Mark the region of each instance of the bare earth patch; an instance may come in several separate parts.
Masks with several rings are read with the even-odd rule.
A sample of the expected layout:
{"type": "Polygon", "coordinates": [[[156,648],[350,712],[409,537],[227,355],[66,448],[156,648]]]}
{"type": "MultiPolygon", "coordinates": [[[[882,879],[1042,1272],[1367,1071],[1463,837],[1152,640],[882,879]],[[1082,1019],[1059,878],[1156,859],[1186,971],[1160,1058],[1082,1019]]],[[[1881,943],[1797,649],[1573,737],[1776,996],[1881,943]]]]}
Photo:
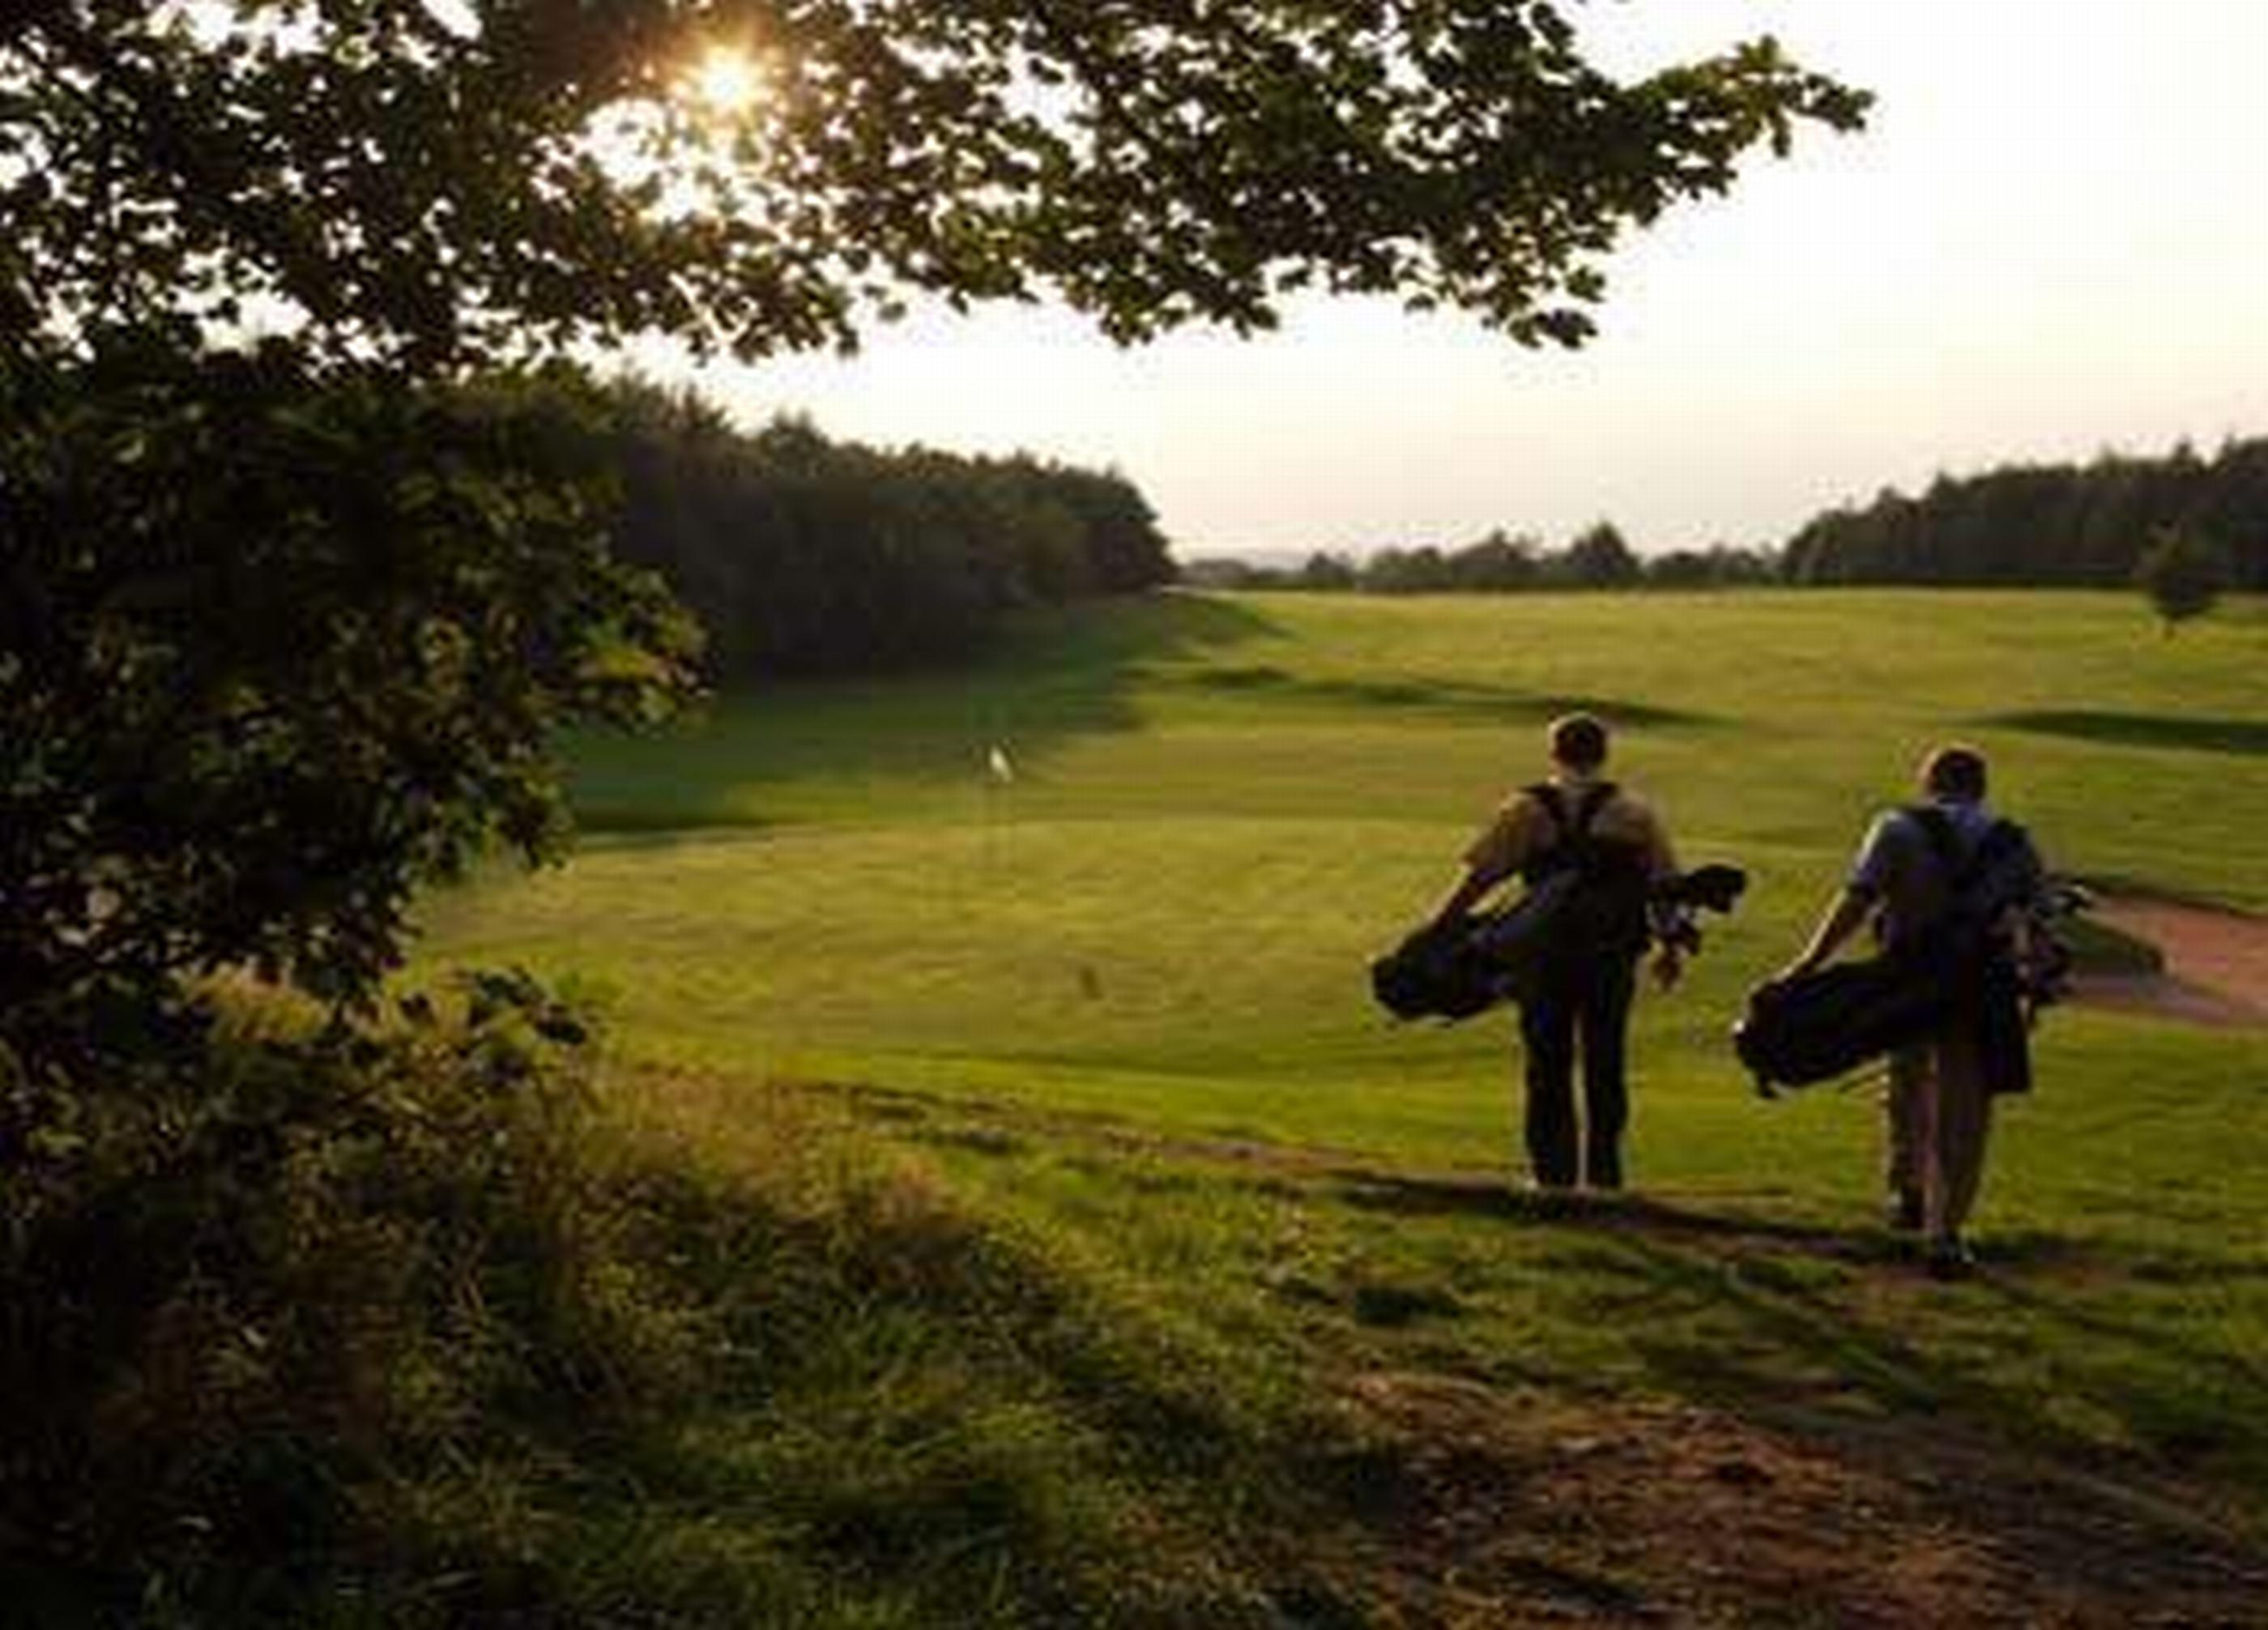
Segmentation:
{"type": "Polygon", "coordinates": [[[2142,896],[2102,896],[2093,914],[2110,927],[2156,947],[2165,958],[2165,971],[2155,975],[2083,975],[2074,983],[2073,999],[2082,1004],[2154,1014],[2206,1025],[2235,1026],[2268,1023],[2268,918],[2229,910],[2142,896]]]}
{"type": "Polygon", "coordinates": [[[1784,1422],[1671,1402],[1556,1409],[1437,1374],[1369,1374],[1349,1383],[1346,1405],[1396,1453],[1372,1532],[1388,1542],[1383,1556],[1358,1543],[1345,1556],[1365,1597],[1387,1597],[1388,1621],[1418,1625],[1812,1625],[1885,1630],[1918,1626],[2257,1626],[2268,1599],[2268,1575],[2257,1553],[2175,1504],[1976,1441],[1954,1426],[1832,1420],[1791,1406],[1784,1422]]]}

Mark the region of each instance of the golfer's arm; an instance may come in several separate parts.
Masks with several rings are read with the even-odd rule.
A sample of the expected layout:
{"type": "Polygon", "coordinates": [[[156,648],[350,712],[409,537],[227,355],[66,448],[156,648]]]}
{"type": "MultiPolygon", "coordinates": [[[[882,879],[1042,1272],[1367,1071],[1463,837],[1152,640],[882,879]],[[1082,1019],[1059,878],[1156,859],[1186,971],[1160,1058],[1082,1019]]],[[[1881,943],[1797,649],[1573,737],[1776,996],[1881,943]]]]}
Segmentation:
{"type": "Polygon", "coordinates": [[[1660,881],[1676,877],[1682,872],[1675,848],[1666,826],[1657,814],[1649,809],[1647,813],[1644,846],[1650,881],[1660,881]]]}
{"type": "Polygon", "coordinates": [[[1525,800],[1507,804],[1463,856],[1464,874],[1436,911],[1434,921],[1447,921],[1469,910],[1517,872],[1532,843],[1528,828],[1532,817],[1525,800]]]}
{"type": "Polygon", "coordinates": [[[1865,922],[1874,908],[1874,896],[1869,890],[1846,887],[1822,915],[1803,951],[1787,970],[1790,975],[1808,971],[1824,963],[1865,922]]]}
{"type": "Polygon", "coordinates": [[[1494,889],[1504,879],[1505,874],[1476,866],[1469,866],[1463,876],[1445,898],[1435,914],[1435,920],[1441,921],[1451,919],[1468,911],[1494,889]]]}
{"type": "MultiPolygon", "coordinates": [[[[1648,810],[1644,845],[1645,859],[1649,882],[1657,885],[1669,884],[1680,875],[1680,867],[1672,841],[1659,815],[1648,810]]],[[[1659,945],[1659,955],[1674,960],[1680,953],[1678,942],[1680,927],[1688,915],[1683,907],[1657,894],[1649,898],[1647,904],[1650,923],[1659,945]]]]}

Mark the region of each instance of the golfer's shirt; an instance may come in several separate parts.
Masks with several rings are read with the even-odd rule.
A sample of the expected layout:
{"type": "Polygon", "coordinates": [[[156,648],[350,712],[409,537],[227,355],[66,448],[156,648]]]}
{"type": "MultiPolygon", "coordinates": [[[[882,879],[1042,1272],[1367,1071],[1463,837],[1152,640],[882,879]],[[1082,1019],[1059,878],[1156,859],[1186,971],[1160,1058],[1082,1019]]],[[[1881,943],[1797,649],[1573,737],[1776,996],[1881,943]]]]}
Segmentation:
{"type": "MultiPolygon", "coordinates": [[[[1922,823],[1905,809],[1893,809],[1878,815],[1862,841],[1846,882],[1852,892],[1880,904],[1877,934],[1886,942],[1933,922],[1946,912],[1952,901],[1952,881],[1922,823]]],[[[1972,853],[1995,818],[1983,802],[1937,799],[1933,805],[1949,818],[1962,853],[1972,853]]]]}
{"type": "MultiPolygon", "coordinates": [[[[1558,841],[1561,834],[1550,812],[1534,795],[1523,791],[1506,800],[1462,856],[1466,866],[1492,879],[1510,878],[1558,841]]],[[[1593,815],[1587,830],[1595,841],[1629,845],[1642,857],[1648,878],[1658,879],[1676,875],[1677,863],[1665,828],[1648,805],[1621,786],[1593,815]]],[[[1595,780],[1560,775],[1551,779],[1570,812],[1579,808],[1595,780]]]]}

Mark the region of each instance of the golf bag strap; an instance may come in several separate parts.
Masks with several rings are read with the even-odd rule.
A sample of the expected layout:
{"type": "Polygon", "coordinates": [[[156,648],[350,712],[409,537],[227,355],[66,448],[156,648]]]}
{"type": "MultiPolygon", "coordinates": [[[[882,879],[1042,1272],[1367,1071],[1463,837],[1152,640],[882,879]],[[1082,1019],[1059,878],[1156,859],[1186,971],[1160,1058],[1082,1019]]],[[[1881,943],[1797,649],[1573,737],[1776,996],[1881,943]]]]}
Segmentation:
{"type": "Polygon", "coordinates": [[[1906,808],[1904,814],[1924,834],[1931,851],[1950,887],[1957,892],[1962,886],[1966,867],[1959,837],[1951,818],[1933,805],[1921,804],[1906,808]]]}
{"type": "Polygon", "coordinates": [[[1595,817],[1608,802],[1615,796],[1618,789],[1613,782],[1600,782],[1587,790],[1575,814],[1573,836],[1587,836],[1595,817]]]}
{"type": "Polygon", "coordinates": [[[1522,789],[1551,816],[1557,836],[1554,846],[1585,837],[1601,809],[1615,796],[1618,789],[1614,782],[1598,782],[1588,787],[1571,815],[1565,794],[1557,785],[1549,782],[1539,782],[1522,789]]]}
{"type": "Polygon", "coordinates": [[[1999,859],[2002,851],[2022,837],[2022,830],[2013,822],[1996,817],[1965,854],[1951,818],[1933,804],[1910,807],[1905,813],[1924,831],[1955,896],[1967,894],[1999,859]]]}

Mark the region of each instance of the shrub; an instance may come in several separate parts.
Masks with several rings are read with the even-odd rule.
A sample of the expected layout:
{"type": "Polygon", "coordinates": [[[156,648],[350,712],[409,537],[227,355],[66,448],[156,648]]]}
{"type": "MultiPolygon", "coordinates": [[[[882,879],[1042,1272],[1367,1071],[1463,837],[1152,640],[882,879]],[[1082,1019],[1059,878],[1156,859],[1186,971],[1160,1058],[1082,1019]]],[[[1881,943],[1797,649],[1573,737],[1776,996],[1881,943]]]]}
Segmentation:
{"type": "Polygon", "coordinates": [[[382,1032],[237,1021],[195,1052],[111,1065],[99,1080],[64,1081],[0,1052],[0,1154],[12,1176],[0,1194],[0,1554],[18,1591],[47,1591],[90,1612],[130,1601],[223,1600],[246,1611],[291,1589],[294,1575],[385,1529],[388,1500],[437,1466],[496,1451],[566,1409],[582,1431],[677,1388],[691,1375],[690,1320],[637,1265],[620,1184],[595,1154],[582,1021],[522,975],[471,975],[451,1001],[411,1000],[382,1032]]]}
{"type": "Polygon", "coordinates": [[[2161,527],[2154,530],[2151,542],[2136,566],[2135,579],[2162,620],[2165,633],[2170,635],[2178,623],[2209,611],[2229,586],[2231,574],[2228,557],[2216,542],[2200,534],[2173,527],[2161,527]]]}

